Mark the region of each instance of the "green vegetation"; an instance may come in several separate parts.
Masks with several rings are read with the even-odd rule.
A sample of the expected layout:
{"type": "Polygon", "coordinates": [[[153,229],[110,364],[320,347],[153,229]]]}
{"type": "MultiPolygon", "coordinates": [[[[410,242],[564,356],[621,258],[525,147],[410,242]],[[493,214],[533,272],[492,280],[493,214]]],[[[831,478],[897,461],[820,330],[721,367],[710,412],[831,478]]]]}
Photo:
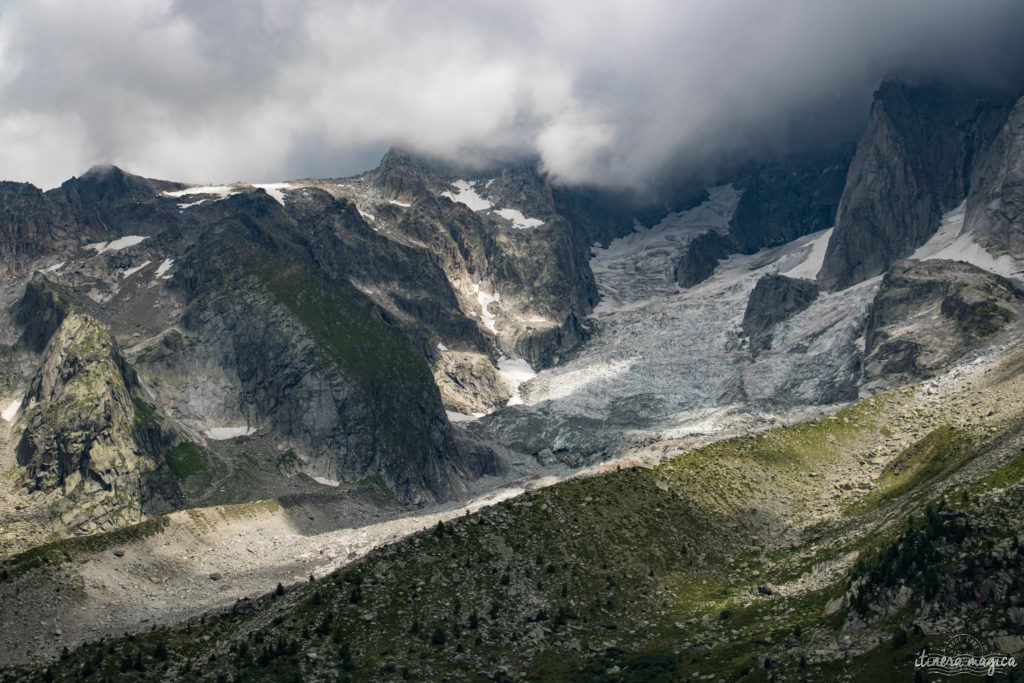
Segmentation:
{"type": "Polygon", "coordinates": [[[155,420],[156,407],[153,405],[133,396],[132,401],[134,409],[134,419],[136,427],[151,425],[155,420]]]}
{"type": "Polygon", "coordinates": [[[968,432],[945,425],[934,430],[908,448],[887,464],[876,482],[876,488],[857,505],[860,510],[867,510],[920,488],[926,483],[961,467],[976,454],[973,437],[968,432]]]}
{"type": "Polygon", "coordinates": [[[20,575],[32,569],[45,565],[55,566],[80,559],[86,559],[92,555],[114,547],[134,542],[161,532],[168,525],[165,517],[157,517],[134,525],[124,527],[113,532],[55,540],[42,546],[38,546],[5,561],[1,564],[3,575],[8,578],[20,575]]]}
{"type": "Polygon", "coordinates": [[[910,393],[896,392],[867,400],[835,415],[685,452],[650,469],[630,468],[540,489],[473,514],[439,523],[400,543],[384,547],[327,578],[272,591],[246,615],[226,615],[148,634],[145,644],[119,637],[97,661],[100,645],[87,645],[56,666],[59,671],[109,676],[125,662],[138,678],[269,680],[320,678],[450,680],[485,674],[497,679],[525,676],[531,680],[674,680],[712,676],[728,680],[821,680],[849,674],[856,678],[914,675],[908,659],[923,646],[938,647],[920,627],[925,603],[937,619],[965,609],[989,629],[1005,628],[1005,605],[991,596],[1004,594],[1024,603],[1024,552],[1015,534],[1024,516],[1024,453],[990,457],[996,444],[1013,442],[1020,428],[1015,422],[985,433],[940,425],[888,459],[871,492],[850,492],[861,503],[836,506],[841,516],[811,522],[822,493],[821,471],[848,465],[852,455],[922,424],[887,421],[910,393]],[[756,504],[785,495],[785,508],[770,507],[809,524],[789,545],[767,546],[756,504]],[[861,618],[880,644],[846,657],[835,643],[861,618]],[[1007,492],[978,499],[972,487],[996,485],[1007,492]],[[925,514],[903,513],[909,502],[925,514]],[[999,533],[972,533],[981,526],[999,533]]]}
{"type": "Polygon", "coordinates": [[[192,442],[183,442],[165,452],[165,458],[172,471],[181,482],[194,475],[207,472],[203,455],[200,447],[192,442]]]}

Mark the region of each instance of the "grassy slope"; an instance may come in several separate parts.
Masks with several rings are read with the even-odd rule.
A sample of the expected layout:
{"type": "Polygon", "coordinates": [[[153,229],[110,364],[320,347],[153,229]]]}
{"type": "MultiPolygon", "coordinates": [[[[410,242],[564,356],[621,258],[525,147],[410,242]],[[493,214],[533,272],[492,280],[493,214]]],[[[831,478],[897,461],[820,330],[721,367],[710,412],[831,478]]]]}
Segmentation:
{"type": "MultiPolygon", "coordinates": [[[[910,609],[878,610],[904,582],[915,592],[911,606],[938,597],[973,599],[967,589],[988,566],[985,553],[1014,534],[1024,503],[1020,482],[1024,466],[1015,444],[1022,432],[1019,414],[941,424],[955,415],[943,402],[922,410],[911,388],[861,402],[833,416],[684,452],[652,469],[633,468],[542,489],[382,549],[325,580],[262,598],[249,614],[223,616],[82,648],[54,666],[53,672],[78,677],[93,670],[99,677],[272,680],[309,676],[429,680],[470,677],[482,672],[499,678],[522,675],[541,680],[676,680],[710,673],[727,680],[762,680],[781,671],[800,678],[914,675],[909,659],[941,624],[910,609]],[[911,519],[935,541],[981,559],[966,568],[958,551],[933,559],[947,584],[936,590],[928,570],[913,559],[921,544],[907,526],[911,519]],[[934,507],[944,494],[956,523],[934,525],[934,507]],[[825,614],[825,605],[844,594],[855,604],[825,614]],[[977,542],[955,535],[980,524],[986,529],[977,542]],[[849,485],[873,471],[871,488],[849,485]],[[870,623],[866,631],[851,632],[850,625],[862,618],[870,623]],[[1011,488],[992,499],[993,487],[1011,488]]],[[[993,633],[1006,633],[1005,608],[1021,588],[1010,582],[999,600],[976,600],[977,620],[993,633]]],[[[1017,555],[994,558],[1005,574],[1017,555]]]]}

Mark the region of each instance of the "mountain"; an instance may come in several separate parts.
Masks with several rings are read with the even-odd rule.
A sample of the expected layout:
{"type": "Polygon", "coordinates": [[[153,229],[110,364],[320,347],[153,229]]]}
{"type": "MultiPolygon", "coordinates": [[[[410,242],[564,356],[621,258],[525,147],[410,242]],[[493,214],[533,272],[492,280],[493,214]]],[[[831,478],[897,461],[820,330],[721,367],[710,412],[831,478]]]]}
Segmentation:
{"type": "Polygon", "coordinates": [[[1017,655],[1024,649],[1016,529],[1022,517],[1021,342],[1024,337],[1024,262],[1019,215],[1022,101],[1000,90],[893,80],[880,85],[859,141],[722,170],[708,186],[668,178],[649,194],[558,185],[531,161],[469,169],[394,147],[374,170],[352,177],[199,186],[141,178],[114,167],[98,167],[47,192],[16,183],[3,184],[4,278],[0,279],[0,606],[0,674],[6,678],[320,679],[670,680],[711,677],[735,680],[914,676],[913,658],[966,630],[989,652],[1017,655]]]}
{"type": "Polygon", "coordinates": [[[942,214],[956,207],[969,191],[976,161],[985,157],[1015,98],[1008,95],[935,85],[912,86],[888,81],[876,92],[868,123],[854,155],[836,214],[835,225],[818,279],[825,290],[841,289],[884,272],[892,261],[909,256],[937,230],[942,214]]]}

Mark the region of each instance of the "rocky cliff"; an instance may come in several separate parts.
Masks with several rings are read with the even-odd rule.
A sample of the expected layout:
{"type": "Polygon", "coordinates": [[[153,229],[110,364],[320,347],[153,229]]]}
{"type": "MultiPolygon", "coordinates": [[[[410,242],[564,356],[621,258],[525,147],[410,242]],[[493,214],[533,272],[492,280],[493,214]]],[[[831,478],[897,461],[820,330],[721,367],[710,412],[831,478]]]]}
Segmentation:
{"type": "Polygon", "coordinates": [[[1024,97],[1017,102],[989,150],[977,167],[968,197],[964,231],[973,235],[976,241],[996,256],[1007,254],[1017,258],[1024,256],[1024,97]]]}
{"type": "Polygon", "coordinates": [[[774,247],[791,241],[799,237],[832,227],[853,152],[853,142],[834,149],[791,155],[778,161],[760,164],[740,173],[736,185],[743,191],[730,224],[729,235],[738,252],[750,254],[766,247],[774,247]]]}
{"type": "Polygon", "coordinates": [[[61,526],[74,533],[109,529],[142,520],[147,514],[165,512],[177,505],[177,488],[161,455],[177,442],[178,437],[151,405],[141,398],[135,373],[124,360],[106,327],[87,315],[70,313],[55,331],[43,351],[42,364],[22,402],[21,434],[16,449],[18,464],[24,468],[23,483],[27,488],[51,494],[52,510],[59,515],[61,526]]]}
{"type": "Polygon", "coordinates": [[[983,156],[1006,118],[1012,99],[1006,95],[935,85],[908,85],[887,81],[876,92],[866,128],[859,141],[836,214],[835,225],[818,279],[823,290],[839,290],[884,272],[891,262],[909,255],[936,231],[942,213],[956,206],[967,195],[975,162],[983,156]]]}
{"type": "MultiPolygon", "coordinates": [[[[348,281],[360,274],[346,269],[368,257],[340,236],[339,228],[308,210],[301,226],[275,200],[260,192],[231,198],[211,207],[204,241],[185,252],[177,282],[187,306],[180,320],[181,334],[169,333],[138,368],[176,417],[211,427],[238,424],[269,430],[281,446],[295,449],[310,473],[348,483],[379,476],[403,501],[416,502],[448,499],[460,493],[462,479],[473,475],[464,468],[427,362],[416,350],[400,324],[348,281]],[[314,258],[310,241],[318,234],[320,242],[314,258]]],[[[407,279],[415,280],[416,271],[401,270],[402,259],[394,260],[391,268],[378,268],[378,277],[392,280],[392,294],[407,279]]],[[[385,258],[379,251],[368,259],[385,258]]],[[[335,203],[327,195],[320,202],[335,203]]]]}

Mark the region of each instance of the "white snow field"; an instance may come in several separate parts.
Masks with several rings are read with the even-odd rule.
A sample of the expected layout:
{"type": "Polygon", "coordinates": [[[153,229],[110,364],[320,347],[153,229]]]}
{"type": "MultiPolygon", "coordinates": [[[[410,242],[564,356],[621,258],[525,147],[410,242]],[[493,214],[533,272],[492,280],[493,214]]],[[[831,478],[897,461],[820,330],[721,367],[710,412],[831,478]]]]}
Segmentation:
{"type": "Polygon", "coordinates": [[[205,433],[208,438],[214,440],[225,440],[250,435],[256,432],[255,428],[244,426],[236,426],[234,427],[216,427],[207,429],[205,433]]]}
{"type": "Polygon", "coordinates": [[[129,235],[107,242],[102,242],[87,244],[84,248],[95,250],[98,255],[107,252],[119,251],[139,244],[148,238],[148,236],[133,235],[129,235]]]}
{"type": "Polygon", "coordinates": [[[495,209],[494,213],[512,222],[514,228],[521,229],[530,229],[543,225],[544,221],[534,218],[525,217],[518,209],[505,208],[496,210],[495,209]]]}
{"type": "Polygon", "coordinates": [[[480,211],[492,208],[492,203],[479,195],[474,188],[468,181],[460,179],[451,184],[457,192],[445,191],[442,195],[467,206],[474,211],[480,211]]]}

